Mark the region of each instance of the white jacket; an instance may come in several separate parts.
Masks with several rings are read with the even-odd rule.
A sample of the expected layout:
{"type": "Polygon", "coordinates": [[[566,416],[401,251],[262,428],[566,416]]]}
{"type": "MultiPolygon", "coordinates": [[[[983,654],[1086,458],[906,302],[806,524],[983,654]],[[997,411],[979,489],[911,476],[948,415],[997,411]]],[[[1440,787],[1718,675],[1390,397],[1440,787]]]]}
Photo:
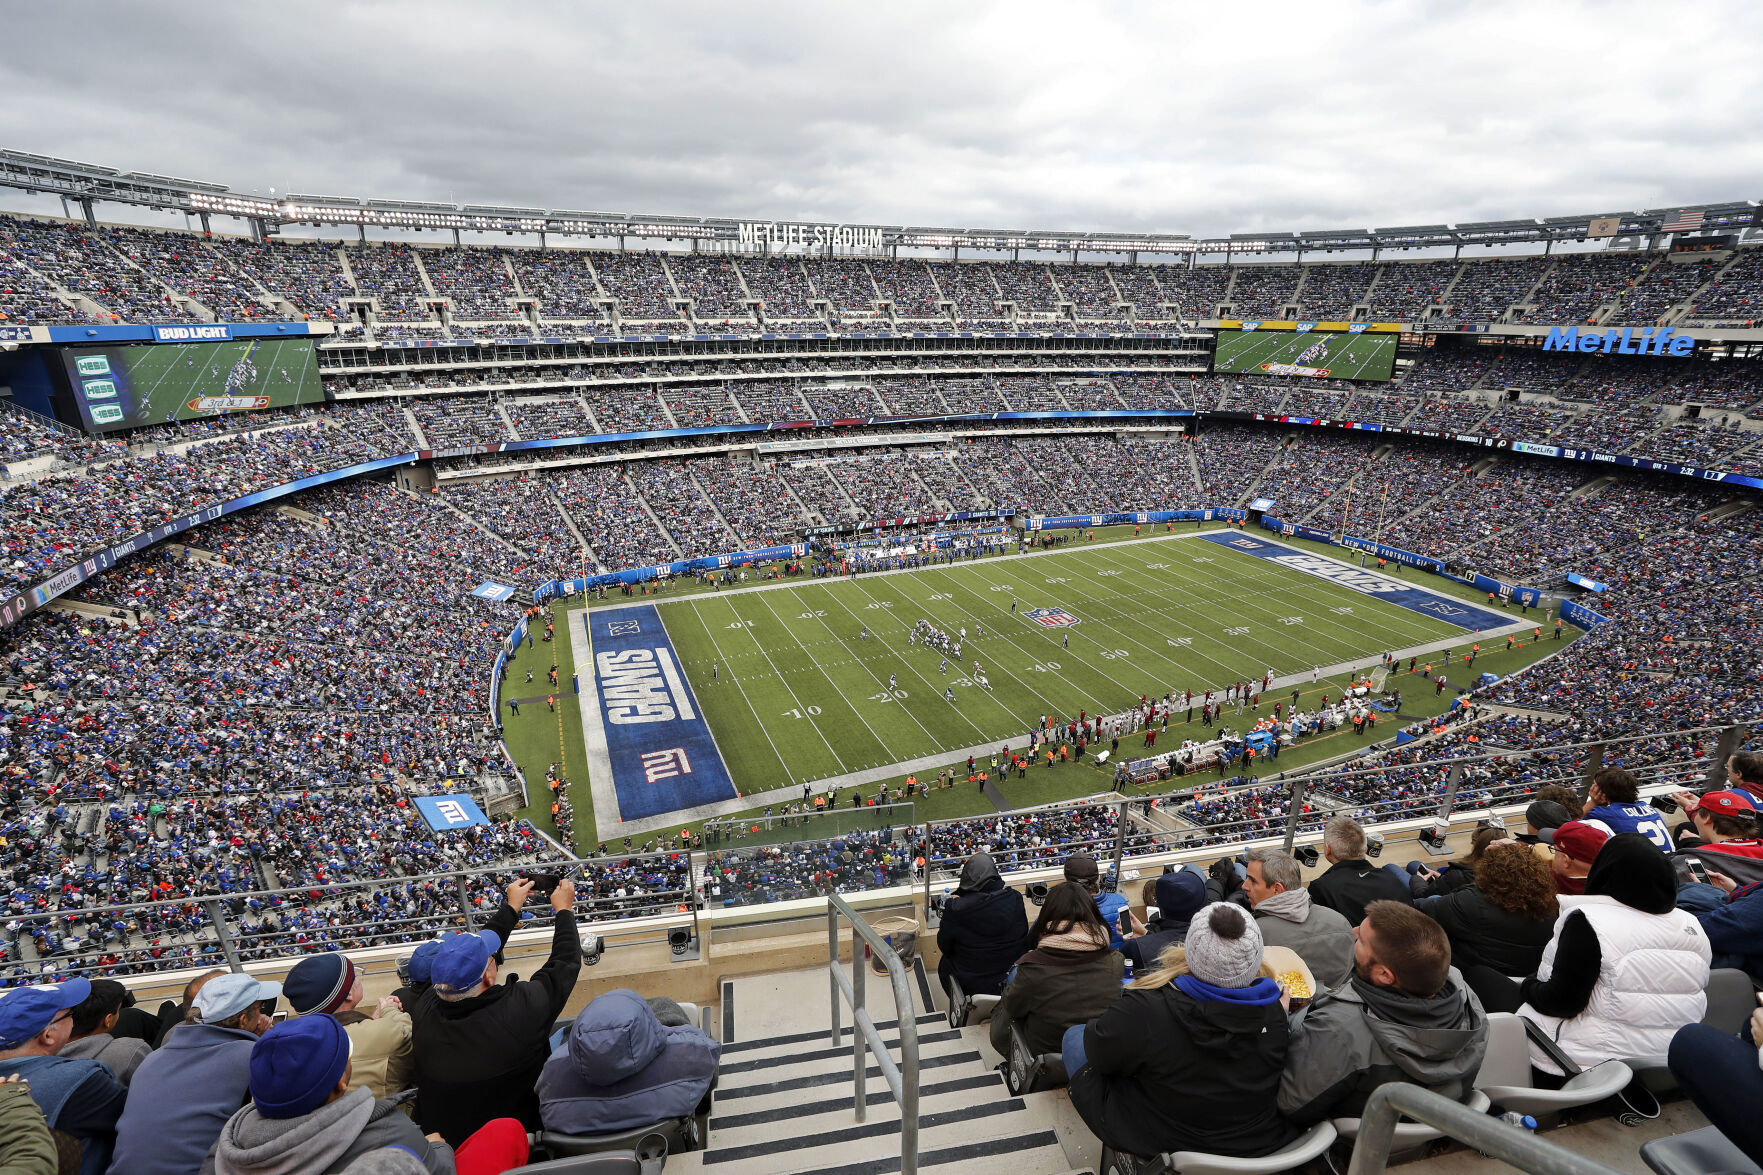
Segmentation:
{"type": "MultiPolygon", "coordinates": [[[[1580,896],[1562,895],[1554,939],[1546,946],[1537,975],[1545,981],[1551,975],[1562,926],[1573,910],[1581,911],[1598,938],[1601,960],[1600,975],[1585,1011],[1569,1020],[1543,1015],[1526,1004],[1518,1013],[1536,1021],[1582,1069],[1608,1060],[1636,1057],[1664,1058],[1676,1029],[1704,1018],[1712,954],[1709,940],[1694,916],[1680,909],[1657,915],[1642,912],[1604,895],[1580,896]]],[[[1557,1074],[1561,1070],[1533,1043],[1531,1060],[1538,1069],[1557,1074]]]]}

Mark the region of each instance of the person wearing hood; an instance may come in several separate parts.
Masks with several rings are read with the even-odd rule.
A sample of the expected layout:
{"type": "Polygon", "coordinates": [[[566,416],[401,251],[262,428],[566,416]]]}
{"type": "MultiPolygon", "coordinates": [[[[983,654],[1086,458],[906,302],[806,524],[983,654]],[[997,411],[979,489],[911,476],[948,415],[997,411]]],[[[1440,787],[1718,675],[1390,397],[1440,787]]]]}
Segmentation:
{"type": "MultiPolygon", "coordinates": [[[[1609,1059],[1665,1056],[1677,1028],[1702,1020],[1713,952],[1707,935],[1693,914],[1677,908],[1675,873],[1669,861],[1646,834],[1624,833],[1609,838],[1597,852],[1585,880],[1585,894],[1560,896],[1561,913],[1536,975],[1522,982],[1523,1005],[1518,1011],[1540,1025],[1576,1065],[1585,1069],[1609,1059]]],[[[1540,1073],[1559,1076],[1561,1069],[1533,1042],[1531,1063],[1540,1073]]]]}
{"type": "Polygon", "coordinates": [[[62,1057],[89,1058],[108,1065],[122,1084],[128,1087],[134,1074],[152,1049],[146,1040],[113,1036],[127,995],[127,988],[116,980],[101,978],[91,980],[91,995],[73,1009],[71,1037],[57,1055],[62,1057]]]}
{"type": "Polygon", "coordinates": [[[600,995],[587,1005],[573,1023],[567,1041],[549,1056],[536,1085],[544,1129],[570,1135],[594,1134],[643,1127],[670,1118],[688,1116],[705,1109],[718,1071],[721,1045],[692,1024],[664,1025],[648,1002],[634,991],[620,988],[600,995]]]}
{"type": "Polygon", "coordinates": [[[1488,1023],[1480,1003],[1451,964],[1449,942],[1441,926],[1405,902],[1374,901],[1354,931],[1354,973],[1343,986],[1320,996],[1294,1020],[1291,1043],[1277,1097],[1278,1110],[1294,1125],[1305,1128],[1327,1117],[1359,1117],[1372,1091],[1390,1081],[1408,1081],[1460,1102],[1469,1096],[1487,1049],[1488,1023]]]}
{"type": "Polygon", "coordinates": [[[1125,960],[1109,946],[1109,933],[1090,891],[1078,882],[1064,882],[1051,889],[1028,936],[1029,950],[1017,960],[1015,977],[1005,989],[990,1022],[990,1042],[1001,1055],[1009,1056],[1011,1024],[1020,1026],[1030,1051],[1036,1054],[1059,1052],[1063,1035],[1072,1025],[1085,1023],[1108,1009],[1120,996],[1125,960]]]}
{"type": "Polygon", "coordinates": [[[1021,896],[1005,885],[990,854],[978,851],[964,861],[956,891],[945,903],[936,941],[941,955],[937,970],[946,994],[951,991],[951,978],[957,979],[968,994],[1001,994],[1009,967],[1026,949],[1029,926],[1021,896]]]}
{"type": "Polygon", "coordinates": [[[1280,988],[1263,965],[1261,936],[1254,918],[1235,904],[1219,902],[1204,906],[1190,919],[1182,945],[1167,948],[1158,966],[1136,980],[1112,1006],[1091,1024],[1071,1027],[1063,1042],[1072,1103],[1092,1131],[1112,1148],[1145,1157],[1180,1149],[1235,1156],[1263,1156],[1288,1144],[1298,1132],[1275,1111],[1274,1100],[1289,1049],[1289,1025],[1280,988]]]}
{"type": "Polygon", "coordinates": [[[249,1088],[251,1100],[228,1119],[203,1162],[200,1175],[331,1175],[346,1168],[357,1156],[387,1146],[402,1146],[421,1158],[428,1175],[456,1175],[453,1148],[435,1138],[429,1138],[388,1099],[376,1101],[366,1088],[350,1088],[350,1038],[335,1017],[313,1014],[272,1026],[251,1048],[249,1088]]]}
{"type": "Polygon", "coordinates": [[[1164,873],[1156,879],[1154,891],[1158,914],[1144,935],[1128,938],[1121,950],[1122,955],[1132,963],[1136,973],[1143,973],[1157,967],[1163,950],[1183,943],[1193,916],[1208,903],[1205,881],[1198,872],[1184,868],[1164,873]]]}
{"type": "Polygon", "coordinates": [[[1314,903],[1303,886],[1301,869],[1295,858],[1280,849],[1250,850],[1240,888],[1251,904],[1265,946],[1284,946],[1298,954],[1322,988],[1332,989],[1345,983],[1353,968],[1353,928],[1340,912],[1314,903]]]}

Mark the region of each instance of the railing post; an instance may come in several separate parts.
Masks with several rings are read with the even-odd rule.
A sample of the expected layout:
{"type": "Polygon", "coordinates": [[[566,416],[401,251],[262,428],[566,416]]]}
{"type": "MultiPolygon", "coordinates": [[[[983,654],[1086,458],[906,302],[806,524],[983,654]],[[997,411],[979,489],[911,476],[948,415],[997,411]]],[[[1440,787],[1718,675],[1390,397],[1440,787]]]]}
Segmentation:
{"type": "Polygon", "coordinates": [[[1581,774],[1582,783],[1589,788],[1593,777],[1604,765],[1605,744],[1601,741],[1589,745],[1586,750],[1584,763],[1581,774]]]}
{"type": "Polygon", "coordinates": [[[1707,790],[1718,790],[1726,784],[1728,778],[1727,765],[1728,761],[1740,748],[1745,732],[1742,726],[1735,724],[1727,727],[1723,730],[1718,741],[1716,750],[1706,775],[1707,790]]]}
{"type": "Polygon", "coordinates": [[[467,932],[475,931],[475,921],[471,904],[469,898],[464,873],[455,872],[453,876],[457,893],[467,932]]]}
{"type": "Polygon", "coordinates": [[[1451,767],[1448,773],[1445,793],[1438,814],[1438,820],[1448,820],[1453,807],[1456,794],[1461,778],[1464,766],[1460,763],[1451,767]]]}
{"type": "Polygon", "coordinates": [[[1307,777],[1301,775],[1294,778],[1292,792],[1289,804],[1288,818],[1283,843],[1283,849],[1288,855],[1292,853],[1307,791],[1307,777]]]}
{"type": "Polygon", "coordinates": [[[231,971],[240,973],[243,968],[236,946],[226,925],[224,914],[221,910],[219,898],[207,898],[202,903],[210,922],[216,931],[217,939],[231,971]]]}
{"type": "Polygon", "coordinates": [[[1116,802],[1116,831],[1113,852],[1113,869],[1116,893],[1122,892],[1123,880],[1123,865],[1127,828],[1127,804],[1130,802],[1124,799],[1116,802]]]}
{"type": "MultiPolygon", "coordinates": [[[[866,979],[868,968],[867,962],[859,953],[859,936],[853,926],[853,1022],[855,1121],[862,1122],[866,1117],[866,1102],[865,1081],[867,1037],[862,1027],[868,1019],[866,1008],[866,979]]],[[[861,915],[853,913],[853,920],[861,915]]]]}
{"type": "Polygon", "coordinates": [[[838,910],[829,902],[827,908],[827,931],[830,964],[829,971],[829,985],[831,993],[831,1044],[836,1048],[840,1042],[841,1012],[841,993],[838,979],[835,973],[839,965],[838,934],[838,910]]]}

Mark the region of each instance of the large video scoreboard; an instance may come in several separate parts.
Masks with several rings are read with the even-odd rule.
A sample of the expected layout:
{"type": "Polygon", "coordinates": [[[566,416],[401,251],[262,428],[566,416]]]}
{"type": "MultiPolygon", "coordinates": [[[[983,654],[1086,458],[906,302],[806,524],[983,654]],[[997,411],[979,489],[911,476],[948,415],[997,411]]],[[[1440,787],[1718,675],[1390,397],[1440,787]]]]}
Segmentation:
{"type": "Polygon", "coordinates": [[[1213,368],[1216,374],[1246,374],[1324,379],[1386,381],[1391,379],[1401,330],[1400,324],[1351,322],[1234,322],[1226,320],[1218,331],[1213,368]]]}
{"type": "Polygon", "coordinates": [[[89,431],[103,432],[323,401],[324,393],[311,338],[257,338],[209,343],[72,347],[60,350],[79,423],[89,431]]]}

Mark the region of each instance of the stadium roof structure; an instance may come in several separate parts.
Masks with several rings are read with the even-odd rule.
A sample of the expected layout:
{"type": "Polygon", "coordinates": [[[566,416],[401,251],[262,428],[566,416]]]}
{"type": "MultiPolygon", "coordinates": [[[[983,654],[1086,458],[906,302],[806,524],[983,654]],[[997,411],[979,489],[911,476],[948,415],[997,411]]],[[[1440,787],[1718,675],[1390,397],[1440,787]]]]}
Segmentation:
{"type": "Polygon", "coordinates": [[[0,186],[78,201],[90,219],[93,202],[110,202],[201,216],[228,215],[251,221],[260,233],[288,224],[517,233],[749,243],[753,224],[792,229],[791,242],[823,241],[829,251],[842,239],[831,230],[853,230],[882,247],[1095,253],[1239,254],[1371,251],[1528,243],[1547,244],[1607,237],[1691,232],[1722,234],[1763,224],[1763,204],[1740,200],[1705,205],[1487,222],[1319,231],[1238,233],[1199,240],[1188,234],[1087,232],[1074,230],[862,225],[566,210],[528,207],[293,194],[277,199],[237,192],[223,185],[118,169],[0,148],[0,186]]]}

